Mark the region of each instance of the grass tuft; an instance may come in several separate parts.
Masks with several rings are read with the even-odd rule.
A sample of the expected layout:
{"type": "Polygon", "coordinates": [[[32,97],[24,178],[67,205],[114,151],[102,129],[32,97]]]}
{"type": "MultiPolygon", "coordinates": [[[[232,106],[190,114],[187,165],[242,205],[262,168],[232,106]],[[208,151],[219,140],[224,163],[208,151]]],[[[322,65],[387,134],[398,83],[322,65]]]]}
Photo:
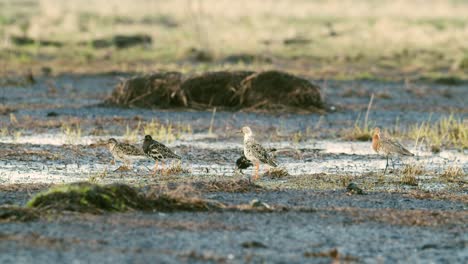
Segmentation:
{"type": "Polygon", "coordinates": [[[73,144],[78,142],[81,137],[82,133],[79,123],[75,124],[72,124],[72,125],[64,123],[61,128],[62,133],[65,135],[67,144],[73,144]]]}
{"type": "Polygon", "coordinates": [[[425,171],[424,167],[420,165],[416,164],[406,164],[402,171],[401,179],[401,183],[406,185],[417,186],[418,182],[416,176],[418,175],[422,175],[425,171]]]}
{"type": "Polygon", "coordinates": [[[465,175],[463,168],[460,167],[450,166],[446,168],[440,176],[443,179],[449,182],[458,182],[462,180],[465,175]]]}
{"type": "Polygon", "coordinates": [[[429,120],[418,125],[415,125],[410,128],[407,134],[408,137],[417,141],[420,139],[426,143],[434,153],[440,152],[442,147],[454,147],[460,150],[468,149],[468,124],[462,118],[455,118],[453,114],[447,117],[442,117],[435,123],[431,123],[429,120]]]}
{"type": "Polygon", "coordinates": [[[289,176],[289,174],[287,170],[283,167],[278,167],[276,168],[272,168],[268,171],[265,174],[265,176],[270,178],[273,179],[278,179],[283,178],[289,176]]]}
{"type": "Polygon", "coordinates": [[[186,168],[183,167],[181,161],[178,161],[178,162],[166,169],[162,171],[163,176],[164,175],[168,175],[183,174],[190,173],[190,170],[186,168]]]}

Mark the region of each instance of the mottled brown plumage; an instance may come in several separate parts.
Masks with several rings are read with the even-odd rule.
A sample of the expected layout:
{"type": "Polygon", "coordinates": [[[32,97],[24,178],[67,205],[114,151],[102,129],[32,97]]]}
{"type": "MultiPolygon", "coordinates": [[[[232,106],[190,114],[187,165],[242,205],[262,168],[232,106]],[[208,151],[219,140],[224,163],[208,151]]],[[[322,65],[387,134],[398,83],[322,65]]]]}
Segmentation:
{"type": "Polygon", "coordinates": [[[278,165],[277,163],[268,151],[255,141],[252,131],[249,127],[243,127],[241,131],[244,135],[244,154],[246,158],[255,164],[255,171],[254,180],[258,178],[258,172],[260,163],[264,163],[270,165],[268,166],[277,167],[278,165]]]}
{"type": "Polygon", "coordinates": [[[111,138],[108,141],[108,148],[112,155],[115,160],[121,161],[124,163],[124,167],[119,167],[119,169],[123,169],[131,167],[132,163],[132,160],[141,159],[145,157],[143,151],[139,148],[133,145],[125,143],[121,143],[116,140],[117,139],[111,138]]]}
{"type": "MultiPolygon", "coordinates": [[[[376,127],[375,129],[374,127],[374,134],[372,138],[372,148],[373,148],[375,152],[385,155],[387,159],[387,162],[384,174],[385,173],[388,167],[388,160],[391,155],[393,155],[414,156],[414,154],[412,153],[400,144],[400,143],[389,138],[383,137],[380,134],[380,128],[376,127]]],[[[393,164],[393,159],[392,161],[392,166],[393,164]]]]}

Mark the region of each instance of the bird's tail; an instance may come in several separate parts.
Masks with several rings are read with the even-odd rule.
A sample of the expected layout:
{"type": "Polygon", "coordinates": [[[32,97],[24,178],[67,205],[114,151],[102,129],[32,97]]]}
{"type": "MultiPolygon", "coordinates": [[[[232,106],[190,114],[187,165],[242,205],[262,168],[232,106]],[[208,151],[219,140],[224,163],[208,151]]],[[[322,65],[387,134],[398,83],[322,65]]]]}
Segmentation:
{"type": "Polygon", "coordinates": [[[401,149],[401,154],[407,156],[416,156],[408,150],[404,148],[401,149]]]}
{"type": "Polygon", "coordinates": [[[276,161],[272,159],[270,159],[268,163],[270,166],[274,167],[278,167],[278,165],[277,161],[276,161]]]}

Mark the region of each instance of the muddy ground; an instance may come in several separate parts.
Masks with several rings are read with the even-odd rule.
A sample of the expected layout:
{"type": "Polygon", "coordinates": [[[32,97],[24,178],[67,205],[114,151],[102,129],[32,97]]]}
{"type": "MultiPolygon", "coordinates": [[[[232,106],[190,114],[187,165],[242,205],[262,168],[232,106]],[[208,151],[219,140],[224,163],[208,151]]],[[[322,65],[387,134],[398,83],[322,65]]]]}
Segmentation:
{"type": "Polygon", "coordinates": [[[468,240],[467,185],[468,153],[450,146],[434,155],[427,146],[407,140],[403,142],[417,156],[398,160],[395,168],[384,176],[385,159],[373,153],[369,143],[345,140],[346,134],[359,118],[363,120],[371,93],[375,96],[368,120],[374,125],[407,129],[412,125],[452,114],[466,120],[468,112],[466,101],[468,86],[464,84],[456,86],[415,83],[364,81],[342,82],[316,80],[324,89],[328,112],[305,114],[223,112],[213,112],[107,108],[99,106],[122,76],[108,75],[65,75],[57,77],[39,77],[36,84],[20,86],[12,84],[0,88],[0,100],[2,104],[0,147],[0,204],[24,205],[31,196],[55,184],[83,181],[100,183],[123,182],[142,188],[146,186],[217,181],[230,181],[250,177],[252,170],[236,171],[233,164],[242,152],[242,138],[236,133],[243,124],[249,124],[266,147],[277,149],[276,155],[280,164],[290,174],[276,177],[265,175],[256,183],[262,188],[249,192],[200,191],[200,196],[233,205],[244,204],[256,199],[269,205],[282,205],[289,210],[266,213],[241,212],[109,213],[98,215],[67,213],[28,222],[10,221],[0,223],[0,263],[39,262],[155,262],[174,263],[183,261],[225,263],[327,263],[337,259],[347,262],[463,263],[468,261],[468,240]],[[113,172],[120,164],[110,164],[111,158],[103,143],[110,137],[141,144],[144,134],[142,125],[153,120],[173,127],[173,134],[166,144],[183,156],[182,166],[187,171],[173,175],[151,175],[153,163],[149,160],[136,161],[131,172],[113,172]],[[422,168],[413,182],[405,180],[403,169],[408,164],[416,164],[422,168]],[[454,179],[444,178],[443,173],[449,166],[463,169],[463,174],[454,179]],[[346,186],[353,181],[368,195],[346,194],[346,186]]]}

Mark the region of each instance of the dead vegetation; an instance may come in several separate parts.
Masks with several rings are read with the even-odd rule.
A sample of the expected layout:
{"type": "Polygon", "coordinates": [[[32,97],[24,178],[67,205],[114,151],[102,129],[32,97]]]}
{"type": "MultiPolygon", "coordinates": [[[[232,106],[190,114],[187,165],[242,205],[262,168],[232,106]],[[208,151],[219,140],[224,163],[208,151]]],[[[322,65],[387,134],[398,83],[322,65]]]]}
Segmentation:
{"type": "Polygon", "coordinates": [[[339,253],[338,249],[335,248],[327,251],[311,252],[304,252],[304,257],[311,258],[328,258],[332,259],[332,263],[348,263],[359,262],[359,259],[356,257],[347,255],[343,255],[339,253]]]}
{"type": "Polygon", "coordinates": [[[440,176],[443,179],[449,182],[458,182],[462,180],[466,175],[464,172],[463,168],[454,166],[450,166],[446,168],[440,176]]]}
{"type": "Polygon", "coordinates": [[[323,108],[323,103],[319,87],[307,80],[284,72],[276,71],[253,72],[245,71],[221,71],[217,72],[208,72],[200,75],[185,77],[180,73],[172,72],[158,73],[130,78],[118,84],[112,95],[104,104],[109,105],[115,105],[129,107],[169,108],[188,107],[195,109],[206,109],[214,107],[219,107],[230,110],[260,110],[287,110],[316,111],[323,108]]]}
{"type": "Polygon", "coordinates": [[[416,186],[418,185],[418,181],[416,177],[416,176],[421,175],[425,173],[425,170],[423,166],[418,164],[406,164],[401,173],[401,183],[407,185],[416,186]]]}
{"type": "Polygon", "coordinates": [[[162,175],[169,176],[167,175],[172,175],[185,174],[190,173],[190,170],[184,167],[183,167],[181,162],[176,162],[178,163],[174,164],[166,169],[165,169],[161,171],[162,175]]]}
{"type": "Polygon", "coordinates": [[[291,175],[287,171],[284,167],[278,167],[276,168],[272,168],[263,175],[271,179],[279,179],[284,178],[291,175]]]}
{"type": "Polygon", "coordinates": [[[5,222],[22,222],[31,221],[35,220],[39,218],[39,213],[35,209],[12,206],[3,205],[1,206],[0,207],[0,223],[5,222]]]}

